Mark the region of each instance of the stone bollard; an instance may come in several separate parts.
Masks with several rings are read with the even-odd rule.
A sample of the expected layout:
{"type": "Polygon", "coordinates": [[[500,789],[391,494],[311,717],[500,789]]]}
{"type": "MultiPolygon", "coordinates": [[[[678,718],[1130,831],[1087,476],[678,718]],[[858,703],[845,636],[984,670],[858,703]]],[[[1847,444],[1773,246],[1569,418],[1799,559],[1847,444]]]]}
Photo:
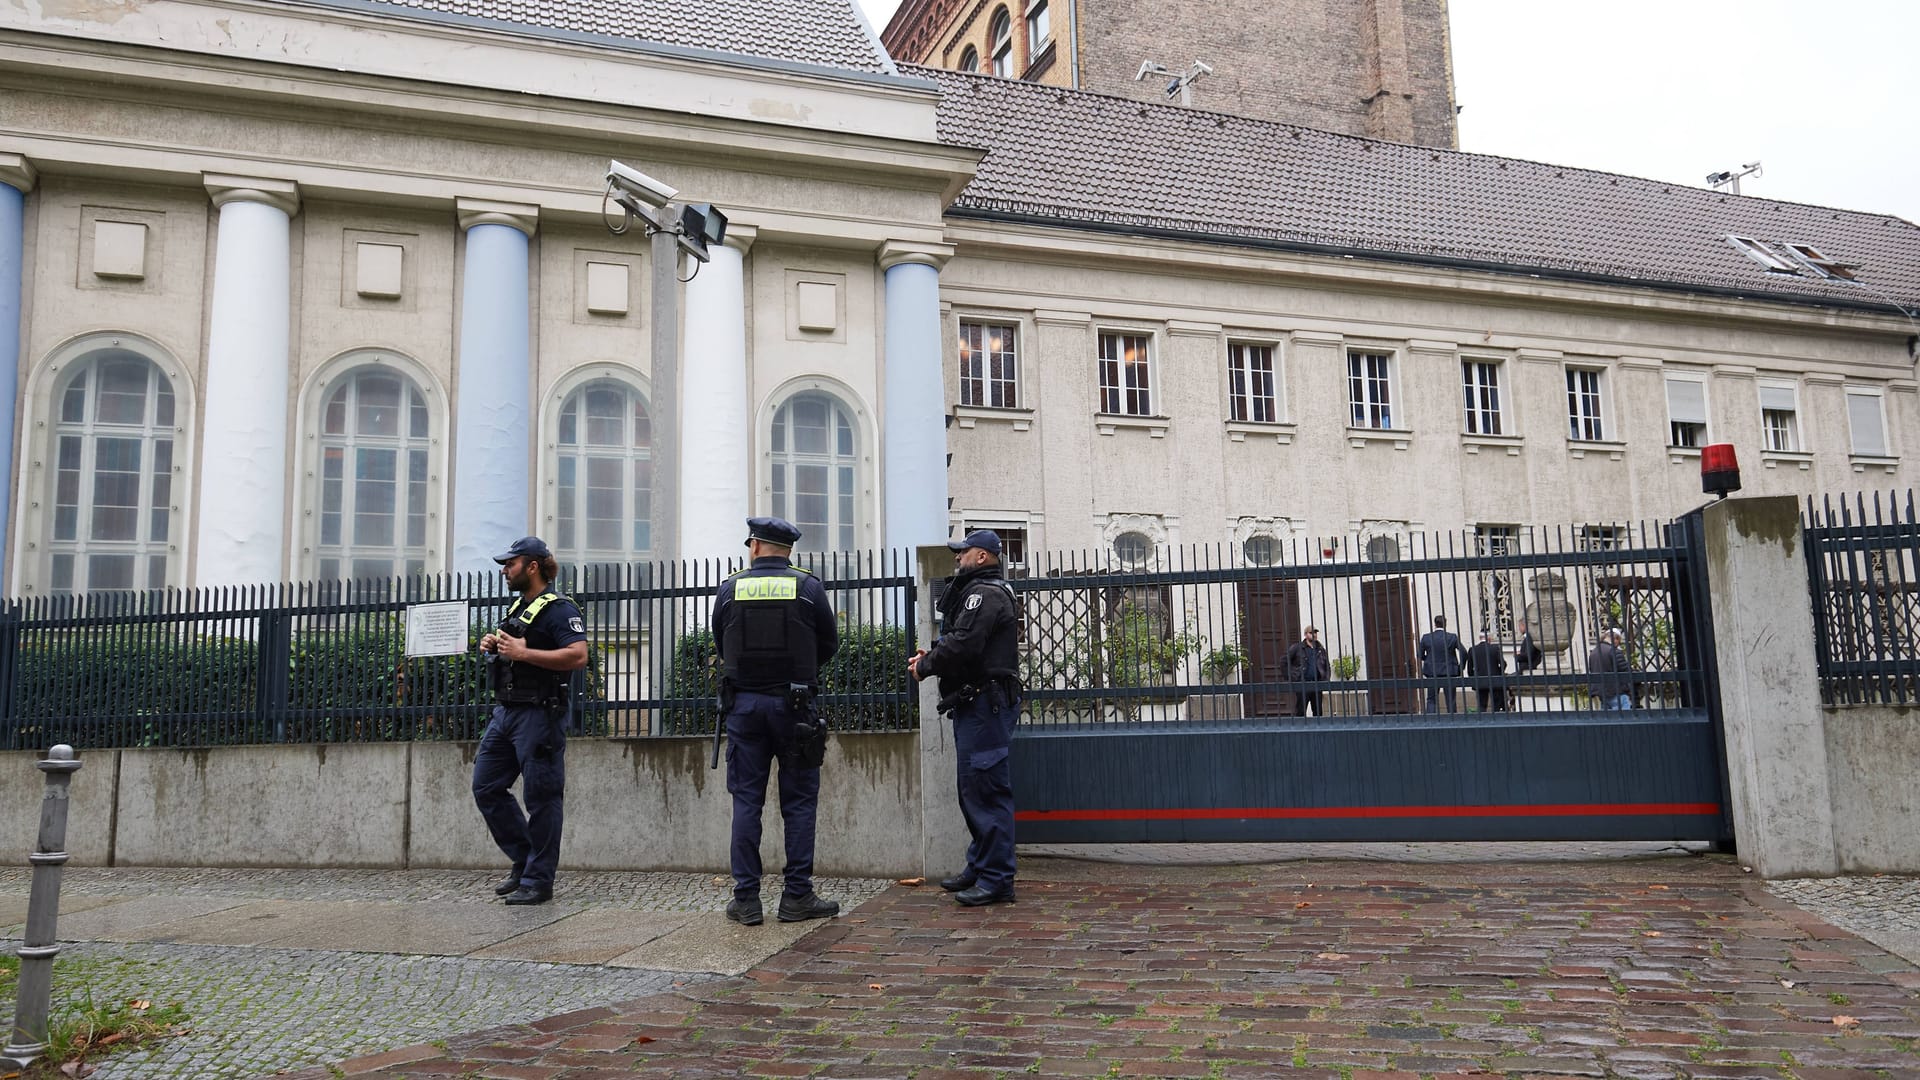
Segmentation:
{"type": "Polygon", "coordinates": [[[46,776],[39,833],[35,851],[30,856],[33,872],[24,941],[18,952],[20,958],[15,1019],[8,1046],[0,1050],[0,1060],[24,1069],[46,1050],[49,1031],[50,999],[53,960],[60,950],[55,937],[62,869],[70,857],[65,849],[71,775],[82,767],[71,745],[54,745],[46,759],[35,764],[46,776]]]}

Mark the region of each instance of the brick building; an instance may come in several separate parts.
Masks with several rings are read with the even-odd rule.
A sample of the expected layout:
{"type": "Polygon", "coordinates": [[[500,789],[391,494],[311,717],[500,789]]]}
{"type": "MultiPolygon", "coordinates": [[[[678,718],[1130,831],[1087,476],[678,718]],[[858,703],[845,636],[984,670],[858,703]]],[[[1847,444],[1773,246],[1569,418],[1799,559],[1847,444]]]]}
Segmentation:
{"type": "Polygon", "coordinates": [[[905,0],[881,36],[895,60],[950,70],[971,71],[1146,100],[1179,99],[1173,82],[1198,60],[1212,69],[1190,83],[1190,103],[1196,107],[1397,142],[1443,147],[1456,146],[1450,45],[1444,0],[1219,0],[1200,6],[1179,0],[905,0]],[[1142,74],[1150,62],[1166,69],[1164,74],[1142,74]]]}

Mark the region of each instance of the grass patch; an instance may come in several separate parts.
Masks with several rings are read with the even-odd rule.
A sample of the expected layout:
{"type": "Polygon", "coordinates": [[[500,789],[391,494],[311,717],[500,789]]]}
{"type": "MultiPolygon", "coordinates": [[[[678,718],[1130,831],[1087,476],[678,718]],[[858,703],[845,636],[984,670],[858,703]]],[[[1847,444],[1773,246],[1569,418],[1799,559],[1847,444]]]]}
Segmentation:
{"type": "MultiPolygon", "coordinates": [[[[147,999],[96,1001],[91,986],[98,964],[86,959],[70,957],[56,962],[48,1032],[48,1048],[35,1063],[21,1074],[23,1080],[82,1075],[92,1070],[82,1066],[107,1054],[184,1033],[184,1024],[188,1016],[182,1003],[157,1006],[147,999]],[[72,1073],[61,1073],[62,1065],[75,1064],[72,1073]]],[[[17,1008],[20,960],[17,956],[0,956],[0,1011],[11,1013],[17,1008]]]]}

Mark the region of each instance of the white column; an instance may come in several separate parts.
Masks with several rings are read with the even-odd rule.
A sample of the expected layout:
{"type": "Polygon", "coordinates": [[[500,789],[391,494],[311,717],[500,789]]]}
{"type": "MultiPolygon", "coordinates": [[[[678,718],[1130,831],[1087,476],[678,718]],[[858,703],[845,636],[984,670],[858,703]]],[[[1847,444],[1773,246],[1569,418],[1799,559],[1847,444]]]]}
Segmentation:
{"type": "Polygon", "coordinates": [[[536,513],[531,505],[529,403],[534,393],[531,360],[530,239],[537,221],[538,207],[462,198],[456,201],[459,224],[466,234],[457,365],[451,570],[464,571],[491,567],[491,557],[528,532],[536,513]]]}
{"type": "Polygon", "coordinates": [[[939,307],[938,272],[953,252],[949,245],[886,241],[878,259],[885,276],[885,386],[882,428],[884,523],[882,543],[891,548],[944,543],[948,528],[943,341],[939,307]]]}
{"type": "Polygon", "coordinates": [[[680,557],[698,559],[737,554],[745,535],[744,519],[751,513],[751,426],[753,411],[748,385],[744,259],[758,232],[753,226],[729,225],[724,246],[710,250],[710,259],[686,286],[683,334],[685,360],[681,370],[682,416],[696,421],[680,424],[680,557]]]}
{"type": "Polygon", "coordinates": [[[205,382],[205,433],[200,469],[194,584],[202,586],[272,582],[284,579],[291,299],[290,218],[298,210],[298,187],[290,181],[207,174],[203,181],[219,211],[205,382]]]}
{"type": "MultiPolygon", "coordinates": [[[[23,325],[23,290],[25,231],[25,196],[34,186],[37,173],[31,161],[21,154],[0,153],[0,481],[10,492],[15,438],[14,418],[23,325]]],[[[0,548],[9,534],[11,499],[0,499],[0,548]]]]}

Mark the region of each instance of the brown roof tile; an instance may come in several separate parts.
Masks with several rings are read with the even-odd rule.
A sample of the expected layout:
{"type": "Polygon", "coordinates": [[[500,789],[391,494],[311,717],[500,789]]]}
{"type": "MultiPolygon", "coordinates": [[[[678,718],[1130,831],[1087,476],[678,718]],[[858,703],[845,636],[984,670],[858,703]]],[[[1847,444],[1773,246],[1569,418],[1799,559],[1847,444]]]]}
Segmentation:
{"type": "Polygon", "coordinates": [[[903,64],[901,71],[940,83],[939,138],[989,151],[952,209],[958,216],[996,216],[1220,240],[1300,246],[1411,260],[1463,262],[1503,271],[1578,276],[1892,310],[1894,298],[1911,308],[1920,303],[1920,228],[1898,217],[1745,197],[1615,174],[1360,138],[1249,118],[903,64]],[[1859,284],[1829,280],[1812,273],[1771,273],[1725,240],[1729,232],[1766,241],[1810,244],[1838,262],[1858,265],[1859,284]]]}
{"type": "Polygon", "coordinates": [[[406,9],[425,14],[483,21],[535,30],[560,31],[874,73],[893,73],[892,64],[851,0],[306,0],[367,11],[406,9]]]}

